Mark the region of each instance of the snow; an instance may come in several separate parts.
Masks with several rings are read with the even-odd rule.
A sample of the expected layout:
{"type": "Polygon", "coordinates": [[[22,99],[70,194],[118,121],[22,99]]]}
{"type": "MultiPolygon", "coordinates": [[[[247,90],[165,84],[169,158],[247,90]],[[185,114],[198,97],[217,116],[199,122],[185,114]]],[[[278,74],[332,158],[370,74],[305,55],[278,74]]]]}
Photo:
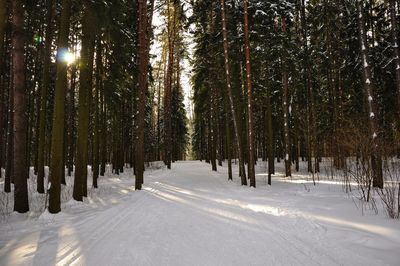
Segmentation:
{"type": "MultiPolygon", "coordinates": [[[[234,182],[227,181],[227,167],[219,167],[218,172],[211,172],[210,165],[196,161],[175,163],[170,171],[162,168],[146,171],[144,190],[134,192],[134,181],[130,170],[119,176],[109,174],[99,180],[99,189],[89,189],[89,197],[82,203],[69,200],[64,202],[62,213],[55,215],[45,212],[35,217],[25,214],[12,214],[7,220],[0,223],[0,265],[203,265],[399,265],[400,231],[399,221],[387,219],[382,212],[377,215],[367,209],[362,212],[356,207],[357,199],[351,194],[344,193],[340,182],[320,175],[321,181],[315,187],[306,172],[294,173],[292,180],[283,177],[284,167],[282,163],[277,165],[277,175],[273,176],[272,187],[266,185],[266,165],[263,161],[257,164],[257,189],[240,186],[237,165],[234,165],[234,182]]],[[[306,164],[301,163],[301,171],[306,170],[306,164]]]]}

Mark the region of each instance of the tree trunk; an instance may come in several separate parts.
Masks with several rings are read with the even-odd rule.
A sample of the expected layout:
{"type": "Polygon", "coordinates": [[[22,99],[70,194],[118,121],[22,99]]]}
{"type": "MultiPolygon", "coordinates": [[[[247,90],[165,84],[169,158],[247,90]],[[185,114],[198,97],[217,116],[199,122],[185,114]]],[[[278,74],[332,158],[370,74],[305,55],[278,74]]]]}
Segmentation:
{"type": "Polygon", "coordinates": [[[102,119],[101,120],[101,135],[100,156],[101,163],[100,172],[100,176],[104,176],[105,174],[106,169],[107,147],[107,121],[106,123],[107,117],[107,107],[105,101],[104,88],[104,84],[102,84],[101,89],[100,95],[101,115],[102,119]]]}
{"type": "Polygon", "coordinates": [[[283,119],[284,139],[284,149],[285,155],[284,159],[285,165],[285,176],[287,177],[291,176],[291,161],[290,156],[291,152],[290,147],[289,124],[289,116],[288,95],[288,76],[285,64],[283,67],[284,68],[282,76],[283,91],[282,98],[283,119]]]}
{"type": "Polygon", "coordinates": [[[242,173],[241,178],[241,185],[247,185],[247,181],[245,173],[242,142],[238,127],[238,122],[239,118],[236,114],[235,105],[232,93],[231,82],[231,75],[229,57],[229,48],[228,44],[226,24],[225,7],[225,0],[220,0],[221,5],[222,25],[223,39],[224,47],[225,69],[226,75],[227,89],[233,121],[236,139],[237,141],[239,161],[240,172],[242,173]]]}
{"type": "Polygon", "coordinates": [[[268,156],[268,184],[271,185],[271,179],[272,174],[275,174],[275,170],[274,159],[275,159],[274,152],[274,135],[272,123],[272,112],[270,96],[269,90],[266,97],[267,99],[266,106],[267,104],[267,112],[266,116],[267,120],[267,134],[268,138],[267,142],[268,156]]]}
{"type": "Polygon", "coordinates": [[[14,96],[14,137],[14,158],[13,162],[14,174],[14,211],[21,213],[29,212],[28,193],[27,180],[29,176],[29,170],[27,158],[27,120],[26,113],[27,109],[26,100],[25,71],[25,60],[24,55],[25,51],[24,44],[24,14],[25,10],[21,0],[13,0],[12,4],[13,16],[12,20],[13,24],[12,51],[13,76],[14,96]]]}
{"type": "Polygon", "coordinates": [[[77,201],[83,201],[82,197],[87,195],[87,176],[88,154],[89,121],[90,103],[90,96],[92,84],[93,59],[95,35],[94,31],[95,21],[95,17],[93,7],[90,1],[84,1],[84,14],[82,26],[82,45],[80,67],[80,77],[79,96],[78,117],[77,143],[76,160],[76,167],[74,181],[73,198],[77,201]]]}
{"type": "Polygon", "coordinates": [[[167,15],[168,23],[167,21],[168,41],[168,56],[167,73],[165,86],[164,101],[164,111],[165,135],[164,139],[165,153],[165,161],[168,169],[171,169],[171,153],[172,145],[171,147],[172,139],[172,123],[171,119],[172,89],[172,79],[174,64],[175,48],[176,26],[176,11],[175,1],[173,4],[173,13],[171,18],[170,9],[170,0],[167,0],[167,15]]]}
{"type": "Polygon", "coordinates": [[[389,0],[389,6],[391,19],[392,43],[395,60],[394,62],[395,64],[396,81],[397,101],[397,105],[398,119],[397,117],[398,128],[400,128],[400,55],[399,44],[400,46],[398,35],[399,34],[398,29],[398,23],[396,15],[395,0],[389,0]]]}
{"type": "Polygon", "coordinates": [[[53,124],[51,144],[51,157],[49,173],[49,207],[48,209],[50,213],[57,213],[61,211],[60,201],[61,185],[61,181],[64,170],[63,156],[64,138],[65,102],[65,97],[67,85],[67,63],[62,60],[62,53],[68,52],[68,48],[69,25],[71,10],[71,4],[70,0],[63,0],[62,4],[61,23],[58,40],[57,68],[57,72],[55,94],[55,101],[53,117],[53,124]]]}
{"type": "Polygon", "coordinates": [[[2,178],[2,172],[1,170],[3,166],[3,158],[4,158],[3,154],[5,151],[4,146],[5,148],[5,142],[3,142],[3,134],[5,126],[4,127],[6,109],[5,106],[6,106],[5,97],[6,93],[5,80],[5,51],[4,46],[5,28],[7,20],[6,9],[6,0],[0,0],[0,178],[2,178]]]}
{"type": "Polygon", "coordinates": [[[211,95],[210,96],[210,109],[209,132],[210,140],[209,144],[210,150],[210,155],[209,157],[211,161],[212,171],[217,171],[217,165],[216,160],[217,160],[216,156],[217,152],[216,153],[217,147],[216,148],[217,142],[217,138],[216,125],[217,121],[216,116],[216,91],[215,84],[210,84],[211,95]]]}
{"type": "Polygon", "coordinates": [[[148,80],[148,73],[147,69],[149,61],[149,51],[150,43],[149,36],[150,26],[152,22],[152,16],[154,5],[154,0],[151,1],[150,16],[149,19],[148,13],[147,0],[138,0],[139,22],[138,30],[139,38],[139,63],[138,82],[139,86],[138,91],[138,95],[136,127],[135,172],[136,172],[135,185],[135,190],[141,190],[143,182],[144,166],[144,141],[145,119],[145,109],[147,100],[148,80]]]}
{"type": "Polygon", "coordinates": [[[101,38],[99,37],[97,42],[96,57],[96,85],[94,91],[94,102],[93,106],[94,110],[94,125],[93,148],[93,161],[92,165],[93,177],[92,175],[93,181],[93,187],[96,188],[98,187],[97,181],[99,174],[99,139],[100,130],[99,125],[100,121],[99,116],[99,93],[101,89],[101,85],[102,83],[101,79],[102,75],[102,57],[101,52],[102,54],[101,38]]]}
{"type": "Polygon", "coordinates": [[[77,74],[76,76],[77,71],[77,67],[75,63],[72,67],[71,72],[71,81],[69,91],[69,95],[68,100],[69,98],[68,107],[68,148],[67,146],[68,152],[67,164],[68,170],[68,176],[71,176],[74,169],[75,144],[75,131],[76,133],[75,116],[76,112],[75,111],[75,97],[77,74]]]}
{"type": "Polygon", "coordinates": [[[225,121],[226,141],[226,149],[228,165],[228,180],[233,180],[232,175],[232,151],[231,146],[232,142],[231,137],[230,118],[229,113],[228,101],[227,97],[224,97],[224,101],[225,121]]]}
{"type": "Polygon", "coordinates": [[[4,192],[8,192],[7,193],[11,192],[11,183],[13,179],[14,173],[13,168],[13,159],[14,155],[13,150],[14,150],[13,146],[14,142],[14,118],[13,114],[14,106],[14,91],[12,83],[12,79],[11,82],[11,86],[9,86],[8,109],[8,115],[7,113],[8,118],[7,137],[7,151],[6,149],[7,156],[5,176],[4,187],[4,192]]]}
{"type": "Polygon", "coordinates": [[[367,37],[365,28],[365,24],[363,12],[363,1],[357,0],[358,12],[359,13],[358,20],[359,35],[361,54],[363,66],[363,79],[365,94],[367,98],[368,121],[369,127],[370,140],[371,148],[371,160],[372,170],[373,186],[376,187],[383,188],[383,179],[381,163],[381,159],[378,147],[378,136],[379,132],[377,122],[377,115],[374,98],[374,90],[372,82],[371,66],[370,66],[368,58],[368,48],[367,37]]]}
{"type": "Polygon", "coordinates": [[[44,168],[45,167],[44,160],[44,151],[45,145],[46,125],[47,103],[47,91],[49,86],[50,80],[50,73],[51,49],[53,37],[53,20],[55,12],[54,0],[49,0],[47,6],[47,22],[45,42],[45,50],[43,70],[43,79],[42,86],[40,90],[40,103],[39,122],[38,153],[38,161],[37,165],[38,169],[37,180],[37,192],[44,193],[44,179],[45,175],[44,168]]]}
{"type": "Polygon", "coordinates": [[[244,27],[245,43],[246,65],[246,75],[248,95],[248,145],[249,149],[248,154],[248,177],[250,180],[250,187],[256,187],[255,172],[254,166],[255,164],[254,153],[255,155],[254,146],[253,118],[252,87],[251,67],[250,44],[249,40],[248,5],[248,0],[244,0],[244,27]]]}

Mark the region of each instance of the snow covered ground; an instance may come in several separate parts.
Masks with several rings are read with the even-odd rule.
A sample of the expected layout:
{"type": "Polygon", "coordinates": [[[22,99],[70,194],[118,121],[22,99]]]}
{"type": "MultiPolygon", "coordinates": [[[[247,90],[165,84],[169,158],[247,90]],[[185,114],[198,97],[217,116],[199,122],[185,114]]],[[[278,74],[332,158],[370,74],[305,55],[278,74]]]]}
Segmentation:
{"type": "Polygon", "coordinates": [[[233,182],[227,181],[226,167],[220,167],[217,173],[211,171],[209,165],[201,162],[180,162],[173,165],[172,171],[164,169],[146,171],[144,190],[134,192],[134,181],[129,172],[118,177],[110,176],[101,179],[98,190],[89,189],[89,198],[83,203],[77,203],[70,200],[64,203],[62,214],[52,215],[46,212],[39,216],[38,211],[22,215],[13,214],[0,221],[0,265],[197,265],[400,265],[400,222],[386,217],[383,210],[378,215],[367,209],[360,211],[355,196],[343,192],[341,183],[330,181],[321,182],[314,187],[309,177],[304,175],[295,175],[293,179],[286,179],[278,175],[273,177],[273,186],[268,188],[265,183],[265,165],[257,166],[257,189],[239,186],[237,176],[233,182]]]}

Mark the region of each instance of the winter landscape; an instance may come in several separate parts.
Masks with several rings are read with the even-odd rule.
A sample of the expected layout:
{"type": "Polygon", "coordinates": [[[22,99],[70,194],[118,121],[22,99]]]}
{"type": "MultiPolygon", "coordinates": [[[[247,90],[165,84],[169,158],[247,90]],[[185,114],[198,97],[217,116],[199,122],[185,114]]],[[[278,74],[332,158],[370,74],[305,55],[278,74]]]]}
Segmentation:
{"type": "Polygon", "coordinates": [[[0,265],[86,265],[90,266],[129,265],[185,266],[190,265],[378,265],[400,266],[400,0],[394,0],[105,0],[0,0],[0,265]]]}

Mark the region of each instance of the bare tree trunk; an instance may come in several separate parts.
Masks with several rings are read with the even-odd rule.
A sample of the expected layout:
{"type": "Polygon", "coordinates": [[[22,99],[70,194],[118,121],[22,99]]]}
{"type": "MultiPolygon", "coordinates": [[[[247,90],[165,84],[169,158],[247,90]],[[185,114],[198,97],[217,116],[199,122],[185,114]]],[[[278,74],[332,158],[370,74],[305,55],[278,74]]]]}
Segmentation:
{"type": "Polygon", "coordinates": [[[252,86],[251,67],[250,44],[249,40],[248,5],[248,0],[244,0],[244,27],[245,43],[246,65],[246,75],[248,95],[248,145],[249,149],[248,154],[249,158],[248,165],[248,177],[250,180],[250,187],[256,187],[255,171],[254,167],[255,163],[254,154],[255,156],[254,145],[253,118],[253,111],[252,86]]]}
{"type": "Polygon", "coordinates": [[[282,76],[283,91],[282,100],[283,118],[284,140],[284,145],[285,155],[284,159],[285,165],[285,176],[287,177],[291,176],[291,161],[290,157],[291,152],[290,147],[289,124],[289,117],[288,96],[288,76],[285,64],[283,67],[284,68],[282,76]]]}
{"type": "Polygon", "coordinates": [[[136,133],[135,168],[136,175],[135,182],[135,190],[141,190],[143,182],[144,164],[144,143],[145,111],[145,106],[147,101],[148,79],[148,73],[147,68],[149,60],[149,55],[150,39],[149,35],[150,31],[150,26],[152,22],[152,15],[154,7],[154,0],[151,1],[150,16],[149,19],[148,13],[147,0],[138,0],[139,22],[139,73],[138,82],[139,86],[138,93],[138,99],[136,127],[136,133]]]}
{"type": "Polygon", "coordinates": [[[40,92],[40,102],[39,123],[38,154],[38,160],[37,191],[40,193],[44,193],[44,178],[45,174],[44,169],[45,165],[44,160],[44,151],[45,145],[46,125],[47,103],[47,91],[49,86],[50,80],[50,69],[51,53],[52,49],[51,49],[53,37],[53,20],[55,12],[55,8],[54,1],[50,0],[47,6],[47,23],[45,43],[45,50],[43,70],[43,81],[42,86],[40,92]]]}
{"type": "Polygon", "coordinates": [[[77,140],[76,163],[76,168],[74,180],[73,198],[78,201],[83,201],[82,197],[87,195],[87,177],[88,155],[88,148],[90,101],[91,96],[93,64],[94,45],[95,37],[94,29],[95,21],[95,17],[93,7],[91,1],[84,1],[84,14],[82,26],[82,46],[80,68],[79,104],[78,111],[78,125],[77,140]]]}
{"type": "Polygon", "coordinates": [[[235,134],[237,142],[238,150],[239,162],[240,172],[242,173],[241,178],[241,185],[247,185],[247,181],[245,171],[244,165],[243,150],[242,142],[238,127],[238,121],[239,119],[236,114],[235,106],[233,97],[232,92],[231,74],[229,58],[229,48],[228,44],[226,24],[225,7],[225,0],[220,0],[221,5],[222,25],[223,39],[224,47],[225,67],[227,86],[228,98],[229,96],[230,107],[233,119],[234,125],[235,134]]]}
{"type": "Polygon", "coordinates": [[[24,44],[24,14],[25,10],[21,0],[13,0],[12,4],[13,14],[13,32],[12,43],[13,47],[12,52],[13,74],[14,96],[14,148],[14,158],[13,162],[14,174],[14,211],[21,213],[29,212],[28,193],[27,180],[29,176],[29,170],[27,158],[27,136],[26,97],[25,74],[25,60],[24,56],[25,51],[24,44]]]}
{"type": "Polygon", "coordinates": [[[167,15],[168,23],[167,21],[168,41],[168,56],[167,73],[165,86],[164,101],[164,113],[165,135],[164,139],[165,153],[165,161],[168,169],[171,169],[171,153],[172,145],[171,147],[172,139],[172,128],[171,113],[172,83],[172,79],[174,63],[175,48],[176,22],[176,14],[177,10],[174,1],[173,8],[173,13],[171,19],[170,8],[170,0],[167,0],[167,15]]]}
{"type": "Polygon", "coordinates": [[[101,79],[102,75],[102,53],[101,38],[99,37],[97,42],[96,57],[96,83],[94,91],[94,102],[93,106],[94,110],[94,125],[93,148],[93,161],[92,165],[93,177],[92,175],[93,181],[93,187],[96,188],[98,187],[97,180],[99,176],[99,148],[100,130],[99,125],[100,121],[99,116],[99,96],[100,88],[102,83],[101,79]]]}
{"type": "MultiPolygon", "coordinates": [[[[75,119],[75,96],[77,76],[77,67],[74,63],[71,70],[71,78],[69,91],[68,104],[68,143],[67,160],[68,176],[71,176],[74,169],[75,144],[75,134],[76,130],[75,119]]],[[[74,42],[74,46],[77,44],[74,42]]]]}
{"type": "Polygon", "coordinates": [[[396,15],[395,0],[389,0],[389,6],[391,18],[392,43],[395,59],[395,66],[396,80],[397,102],[398,106],[397,109],[398,113],[398,117],[397,121],[400,129],[400,54],[399,45],[400,45],[398,36],[399,32],[398,31],[398,23],[396,15]]]}
{"type": "Polygon", "coordinates": [[[312,173],[313,179],[314,181],[314,174],[316,171],[318,161],[316,157],[316,123],[314,97],[313,89],[312,84],[312,77],[310,64],[309,60],[309,51],[307,41],[307,28],[305,10],[305,0],[302,0],[301,9],[301,19],[303,40],[303,44],[305,52],[304,59],[305,76],[304,79],[306,84],[307,92],[307,150],[308,171],[312,173]],[[314,161],[314,167],[313,164],[313,159],[314,161]]]}
{"type": "Polygon", "coordinates": [[[372,84],[372,80],[371,67],[369,63],[368,56],[368,46],[366,34],[364,17],[363,12],[363,1],[357,0],[358,12],[359,13],[358,20],[359,36],[361,52],[362,59],[363,65],[363,80],[364,84],[365,94],[367,98],[368,117],[370,138],[371,144],[371,160],[372,168],[373,186],[376,187],[383,188],[383,180],[381,163],[381,159],[378,147],[378,134],[377,115],[374,98],[374,89],[372,84]]]}
{"type": "Polygon", "coordinates": [[[228,180],[233,180],[232,175],[232,149],[231,145],[232,143],[231,136],[230,119],[229,112],[228,101],[227,97],[224,97],[224,101],[225,119],[226,141],[227,160],[228,162],[228,180]]]}
{"type": "Polygon", "coordinates": [[[6,108],[5,97],[6,93],[5,80],[5,51],[4,46],[5,28],[7,20],[6,9],[6,0],[0,0],[0,178],[2,177],[2,173],[1,169],[3,166],[3,161],[5,149],[5,142],[3,142],[3,134],[5,126],[4,127],[6,108]]]}
{"type": "Polygon", "coordinates": [[[267,122],[267,134],[268,138],[267,142],[268,156],[268,184],[271,185],[272,180],[272,174],[275,174],[275,167],[274,162],[275,158],[274,153],[274,133],[272,123],[272,112],[270,96],[269,90],[266,97],[267,99],[266,106],[267,104],[267,112],[266,116],[267,122]]]}
{"type": "Polygon", "coordinates": [[[57,71],[55,95],[55,103],[53,117],[53,126],[51,144],[51,157],[49,173],[49,205],[48,209],[50,213],[57,213],[61,211],[60,199],[61,187],[61,181],[64,170],[63,156],[64,138],[65,102],[65,98],[67,83],[67,63],[63,62],[61,53],[65,53],[68,49],[69,23],[71,11],[70,12],[71,5],[70,0],[63,0],[62,4],[61,23],[58,40],[57,71]]]}
{"type": "Polygon", "coordinates": [[[11,192],[11,183],[13,179],[14,173],[13,168],[13,159],[14,155],[13,150],[14,150],[13,146],[14,142],[14,129],[13,131],[14,125],[14,119],[13,115],[14,105],[14,91],[12,83],[13,83],[11,79],[11,82],[10,80],[11,86],[9,86],[8,105],[8,112],[7,117],[8,115],[7,137],[7,147],[6,151],[7,155],[6,168],[4,186],[4,192],[8,192],[7,193],[11,192]]]}

